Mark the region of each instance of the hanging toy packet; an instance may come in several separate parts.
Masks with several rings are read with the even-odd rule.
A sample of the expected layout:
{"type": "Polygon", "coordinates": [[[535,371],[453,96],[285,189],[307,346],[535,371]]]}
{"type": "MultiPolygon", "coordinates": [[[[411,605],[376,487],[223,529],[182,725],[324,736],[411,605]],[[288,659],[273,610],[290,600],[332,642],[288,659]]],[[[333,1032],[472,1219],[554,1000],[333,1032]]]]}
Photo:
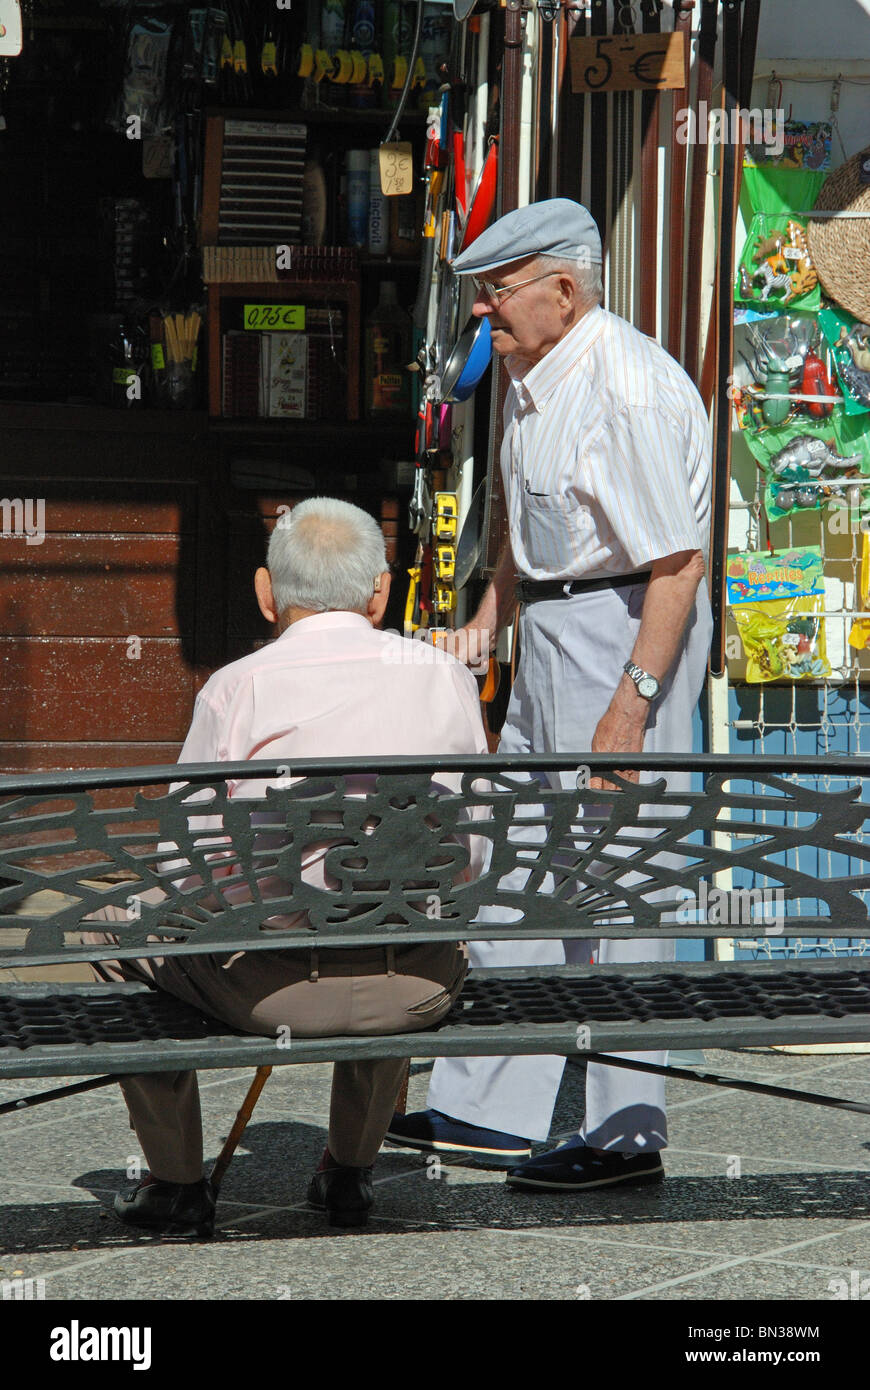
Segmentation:
{"type": "Polygon", "coordinates": [[[824,629],[824,597],[823,564],[819,547],[804,547],[764,554],[746,553],[728,555],[727,586],[728,600],[747,658],[746,683],[822,679],[832,673],[827,659],[824,629]]]}

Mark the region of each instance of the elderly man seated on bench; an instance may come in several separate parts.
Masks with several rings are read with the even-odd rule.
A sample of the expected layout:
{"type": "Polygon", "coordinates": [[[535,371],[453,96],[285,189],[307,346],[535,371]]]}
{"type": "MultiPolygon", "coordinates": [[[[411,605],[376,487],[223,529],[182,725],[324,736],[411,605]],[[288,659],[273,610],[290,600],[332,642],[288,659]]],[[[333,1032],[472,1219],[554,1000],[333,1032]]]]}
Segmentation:
{"type": "MultiPolygon", "coordinates": [[[[261,612],[279,628],[274,642],[216,672],[200,691],[179,761],[197,763],[361,756],[487,753],[474,677],[446,652],[376,629],[383,619],[390,586],[382,534],[372,516],[336,499],[313,498],[286,513],[271,536],[266,566],[255,573],[255,588],[261,612]]],[[[390,948],[255,951],[226,956],[193,955],[104,963],[92,967],[102,980],[144,980],[243,1031],[273,1037],[288,1026],[293,1036],[376,1035],[425,1029],[442,1020],[460,991],[467,968],[465,948],[454,942],[390,948]]],[[[216,1198],[203,1172],[202,1130],[196,1072],[127,1076],[120,1084],[150,1173],[131,1192],[115,1197],[115,1213],[130,1225],[212,1234],[216,1198]]],[[[334,1064],[327,1148],[308,1189],[308,1200],[336,1225],[364,1225],[373,1202],[372,1166],[392,1118],[405,1073],[404,1060],[386,1059],[334,1064]]],[[[469,836],[471,860],[462,877],[481,872],[483,840],[469,836]]],[[[93,916],[109,921],[124,917],[122,908],[106,908],[93,916]]],[[[313,863],[310,881],[323,884],[322,863],[313,863]]],[[[114,944],[116,938],[101,932],[87,939],[114,944]]],[[[262,795],[262,791],[236,787],[233,795],[262,795]]]]}

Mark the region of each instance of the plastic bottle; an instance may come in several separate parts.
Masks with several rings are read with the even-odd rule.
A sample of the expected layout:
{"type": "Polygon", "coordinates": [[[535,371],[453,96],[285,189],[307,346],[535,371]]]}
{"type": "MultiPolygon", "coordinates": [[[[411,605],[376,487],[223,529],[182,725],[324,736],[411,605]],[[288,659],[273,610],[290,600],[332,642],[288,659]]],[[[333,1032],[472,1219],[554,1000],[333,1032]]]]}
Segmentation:
{"type": "Polygon", "coordinates": [[[379,165],[379,151],[375,149],[370,152],[369,179],[368,250],[371,255],[384,256],[388,253],[390,238],[390,218],[389,201],[381,191],[379,165]]]}
{"type": "Polygon", "coordinates": [[[365,380],[366,414],[369,418],[392,416],[406,416],[410,409],[410,376],[407,368],[411,358],[411,322],[409,316],[399,307],[396,282],[384,281],[381,286],[379,303],[366,320],[365,329],[365,380]]]}
{"type": "Polygon", "coordinates": [[[320,42],[322,47],[332,54],[342,48],[344,43],[345,19],[345,7],[344,0],[324,0],[321,11],[320,34],[320,42]]]}
{"type": "Polygon", "coordinates": [[[370,154],[368,150],[349,150],[346,157],[347,167],[347,205],[348,245],[362,248],[366,247],[368,239],[369,193],[369,176],[370,154]]]}
{"type": "MultiPolygon", "coordinates": [[[[320,33],[321,48],[327,51],[333,58],[338,51],[344,48],[346,22],[345,0],[323,0],[321,12],[320,33]]],[[[327,77],[323,85],[328,86],[328,102],[333,105],[347,105],[346,86],[332,82],[327,77]]]]}
{"type": "Polygon", "coordinates": [[[402,56],[407,60],[410,54],[413,33],[412,8],[405,0],[385,0],[384,9],[383,38],[386,106],[393,107],[397,105],[402,85],[394,86],[395,64],[398,57],[402,56]]]}
{"type": "MultiPolygon", "coordinates": [[[[352,37],[352,47],[364,56],[368,70],[368,61],[376,47],[376,17],[374,0],[356,0],[353,12],[352,37]]],[[[367,71],[366,80],[351,85],[348,94],[349,105],[358,108],[370,108],[376,105],[376,93],[374,87],[369,84],[367,71]]]]}
{"type": "Polygon", "coordinates": [[[426,3],[424,7],[420,51],[426,70],[426,82],[418,97],[419,107],[424,110],[438,103],[441,80],[437,66],[447,60],[450,48],[451,36],[454,21],[452,9],[444,4],[426,3]]]}

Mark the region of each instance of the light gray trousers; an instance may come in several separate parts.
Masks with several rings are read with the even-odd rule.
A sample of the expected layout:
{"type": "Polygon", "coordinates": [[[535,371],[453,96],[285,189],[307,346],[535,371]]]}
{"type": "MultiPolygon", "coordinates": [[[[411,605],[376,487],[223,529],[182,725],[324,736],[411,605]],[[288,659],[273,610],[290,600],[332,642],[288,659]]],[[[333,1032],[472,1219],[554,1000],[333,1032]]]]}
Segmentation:
{"type": "MultiPolygon", "coordinates": [[[[520,663],[500,741],[499,753],[588,752],[596,726],[609,704],[636,641],[647,586],[643,584],[589,592],[523,607],[520,626],[520,663]]],[[[434,1065],[428,1096],[429,1107],[475,1125],[540,1141],[547,1139],[565,1062],[563,1056],[440,1058],[434,1065]]],[[[586,1082],[586,1109],[581,1135],[590,1146],[628,1152],[661,1149],[667,1142],[663,1078],[589,1063],[586,1082]]],[[[692,751],[692,719],[703,685],[713,625],[706,586],[702,584],[685,632],[682,648],[649,717],[644,743],[645,753],[692,751]]],[[[508,966],[674,960],[674,939],[658,937],[644,940],[472,942],[468,945],[471,968],[504,968],[508,966]]],[[[667,776],[669,791],[688,789],[689,772],[667,776]]],[[[511,920],[504,908],[483,909],[477,920],[511,920]]],[[[616,1054],[664,1063],[667,1053],[616,1054]]],[[[575,774],[563,774],[564,785],[576,785],[575,774]]],[[[640,780],[651,781],[661,774],[645,774],[640,780]]]]}

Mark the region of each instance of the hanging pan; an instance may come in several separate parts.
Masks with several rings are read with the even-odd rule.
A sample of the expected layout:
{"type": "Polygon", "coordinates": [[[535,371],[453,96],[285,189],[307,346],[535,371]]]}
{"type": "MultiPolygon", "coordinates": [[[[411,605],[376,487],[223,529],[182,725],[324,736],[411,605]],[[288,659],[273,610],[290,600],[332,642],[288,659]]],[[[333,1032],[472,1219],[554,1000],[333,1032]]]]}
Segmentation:
{"type": "Polygon", "coordinates": [[[476,187],[472,196],[459,250],[465,251],[488,226],[495,206],[498,180],[498,139],[492,139],[476,187]]]}
{"type": "Polygon", "coordinates": [[[454,585],[457,591],[462,589],[471,578],[479,559],[482,542],[482,512],[486,488],[485,478],[474,491],[462,527],[457,544],[454,577],[454,585]]]}
{"type": "Polygon", "coordinates": [[[470,397],[479,383],[490,362],[492,350],[490,325],[488,317],[470,318],[449,357],[441,378],[441,402],[462,403],[470,397]]]}

